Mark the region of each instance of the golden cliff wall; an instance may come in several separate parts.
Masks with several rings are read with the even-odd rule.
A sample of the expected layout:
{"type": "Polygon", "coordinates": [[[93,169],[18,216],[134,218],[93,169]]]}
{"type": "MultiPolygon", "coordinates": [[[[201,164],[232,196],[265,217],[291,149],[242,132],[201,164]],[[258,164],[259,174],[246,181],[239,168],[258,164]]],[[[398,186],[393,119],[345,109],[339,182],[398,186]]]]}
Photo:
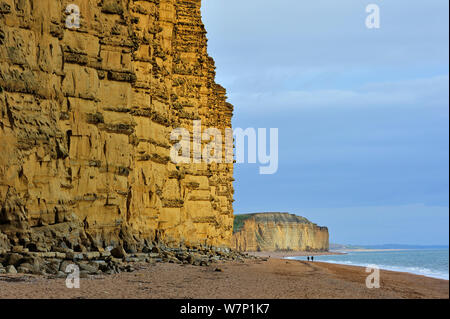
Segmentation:
{"type": "Polygon", "coordinates": [[[229,246],[233,221],[232,198],[232,164],[173,164],[170,159],[170,131],[180,126],[192,130],[193,120],[202,120],[202,127],[231,128],[232,106],[226,102],[225,89],[215,83],[215,62],[208,56],[206,32],[201,19],[201,0],[0,0],[0,245],[6,246],[36,244],[44,250],[62,240],[70,246],[79,244],[90,248],[118,243],[140,247],[151,241],[161,241],[171,245],[198,245],[229,246]],[[65,8],[71,3],[79,5],[81,16],[80,29],[67,29],[65,8]]]}
{"type": "Polygon", "coordinates": [[[327,228],[318,226],[314,224],[302,217],[286,213],[259,213],[241,216],[236,214],[235,229],[232,240],[232,247],[241,251],[277,251],[281,250],[304,251],[328,251],[329,247],[329,236],[327,228]]]}

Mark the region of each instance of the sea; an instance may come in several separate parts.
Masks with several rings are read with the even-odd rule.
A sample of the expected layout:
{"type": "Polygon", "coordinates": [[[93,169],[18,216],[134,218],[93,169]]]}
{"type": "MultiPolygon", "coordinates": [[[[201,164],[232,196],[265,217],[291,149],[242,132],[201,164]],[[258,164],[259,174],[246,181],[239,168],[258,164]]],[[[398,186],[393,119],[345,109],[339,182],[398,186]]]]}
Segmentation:
{"type": "MultiPolygon", "coordinates": [[[[402,250],[370,251],[350,251],[343,255],[330,255],[314,256],[314,261],[326,262],[331,263],[366,267],[374,265],[381,269],[416,274],[436,278],[449,280],[449,248],[445,249],[408,249],[402,250]]],[[[308,257],[287,257],[287,259],[306,260],[308,257]]]]}

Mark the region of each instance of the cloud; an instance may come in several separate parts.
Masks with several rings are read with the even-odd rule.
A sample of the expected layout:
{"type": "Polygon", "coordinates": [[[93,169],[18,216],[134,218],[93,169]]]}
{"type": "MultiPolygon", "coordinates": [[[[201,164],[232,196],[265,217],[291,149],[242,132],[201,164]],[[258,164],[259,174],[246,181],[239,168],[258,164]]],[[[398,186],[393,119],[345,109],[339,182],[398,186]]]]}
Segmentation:
{"type": "Polygon", "coordinates": [[[332,0],[310,1],[286,0],[271,1],[251,0],[217,0],[204,2],[203,13],[209,40],[209,52],[217,60],[219,78],[226,78],[229,73],[237,75],[260,70],[262,65],[304,69],[310,68],[361,67],[370,67],[375,68],[388,65],[392,68],[411,68],[423,63],[448,65],[448,15],[449,1],[435,0],[423,1],[417,0],[375,1],[381,7],[381,29],[370,30],[365,27],[367,1],[357,0],[336,1],[332,0]]]}
{"type": "Polygon", "coordinates": [[[445,107],[447,111],[449,96],[448,91],[449,79],[448,75],[427,78],[390,82],[369,83],[353,89],[299,90],[290,90],[286,91],[282,90],[254,92],[250,91],[234,92],[230,94],[230,101],[235,103],[238,113],[264,112],[271,113],[276,113],[282,111],[293,111],[303,108],[352,108],[356,107],[360,108],[371,107],[396,107],[403,108],[413,106],[417,106],[427,108],[435,106],[445,107]]]}

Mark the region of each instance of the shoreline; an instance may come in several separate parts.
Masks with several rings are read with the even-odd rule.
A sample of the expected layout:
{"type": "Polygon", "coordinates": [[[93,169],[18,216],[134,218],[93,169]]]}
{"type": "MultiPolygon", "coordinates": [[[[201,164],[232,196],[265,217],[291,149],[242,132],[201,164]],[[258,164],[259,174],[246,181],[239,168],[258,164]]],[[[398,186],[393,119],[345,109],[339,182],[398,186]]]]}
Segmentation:
{"type": "MultiPolygon", "coordinates": [[[[247,252],[251,255],[262,257],[296,261],[296,259],[292,259],[291,257],[321,256],[345,255],[349,252],[368,252],[391,251],[403,251],[399,249],[389,249],[381,250],[375,249],[377,250],[354,250],[340,251],[318,252],[306,252],[302,251],[290,252],[247,252]]],[[[449,279],[421,273],[400,270],[393,266],[387,266],[385,267],[377,265],[381,270],[413,275],[436,279],[441,280],[449,281],[449,279]]],[[[359,264],[349,264],[342,262],[316,261],[313,263],[321,263],[341,265],[345,266],[365,268],[369,265],[359,264]]]]}
{"type": "MultiPolygon", "coordinates": [[[[443,281],[447,282],[447,284],[449,283],[449,279],[448,279],[433,277],[421,274],[413,273],[404,271],[392,270],[383,268],[379,268],[381,272],[389,273],[401,275],[412,276],[421,277],[427,279],[431,279],[443,281]]],[[[335,265],[347,267],[351,267],[361,269],[366,269],[366,266],[362,265],[353,265],[337,263],[324,261],[314,261],[314,263],[322,264],[335,265]]],[[[296,261],[295,259],[288,259],[286,260],[291,260],[296,261]]]]}
{"type": "MultiPolygon", "coordinates": [[[[385,271],[412,275],[419,276],[423,276],[423,277],[435,279],[449,281],[449,279],[434,276],[430,275],[426,275],[421,273],[417,273],[399,270],[390,268],[380,267],[377,265],[374,266],[378,266],[380,270],[385,271]]],[[[352,267],[366,268],[369,265],[357,264],[349,264],[337,262],[321,261],[313,261],[316,263],[323,263],[327,264],[340,265],[352,267]]],[[[289,257],[295,257],[297,256],[289,256],[285,258],[282,259],[289,260],[297,260],[289,257]]],[[[299,256],[297,257],[302,257],[303,256],[299,256]]]]}

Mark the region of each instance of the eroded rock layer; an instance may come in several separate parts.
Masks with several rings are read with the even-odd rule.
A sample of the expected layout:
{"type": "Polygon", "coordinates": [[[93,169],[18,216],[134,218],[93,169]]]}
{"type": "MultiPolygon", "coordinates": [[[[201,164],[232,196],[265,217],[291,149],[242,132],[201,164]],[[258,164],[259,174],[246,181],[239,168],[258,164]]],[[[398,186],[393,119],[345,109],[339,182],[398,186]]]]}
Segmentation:
{"type": "Polygon", "coordinates": [[[327,228],[318,226],[303,217],[287,213],[255,213],[257,214],[239,215],[235,215],[235,232],[233,235],[232,244],[233,248],[242,251],[328,251],[329,247],[329,234],[327,228]]]}
{"type": "Polygon", "coordinates": [[[0,251],[17,245],[40,251],[50,250],[52,246],[84,247],[89,248],[120,244],[133,249],[154,242],[163,242],[169,245],[198,245],[229,246],[232,233],[232,164],[174,164],[170,159],[170,133],[173,128],[184,127],[192,132],[193,120],[202,120],[202,126],[223,129],[231,126],[232,106],[226,102],[225,89],[215,83],[215,62],[208,56],[206,32],[201,19],[200,0],[0,0],[0,251]],[[72,3],[80,8],[80,27],[68,29],[66,8],[72,3]]]}

